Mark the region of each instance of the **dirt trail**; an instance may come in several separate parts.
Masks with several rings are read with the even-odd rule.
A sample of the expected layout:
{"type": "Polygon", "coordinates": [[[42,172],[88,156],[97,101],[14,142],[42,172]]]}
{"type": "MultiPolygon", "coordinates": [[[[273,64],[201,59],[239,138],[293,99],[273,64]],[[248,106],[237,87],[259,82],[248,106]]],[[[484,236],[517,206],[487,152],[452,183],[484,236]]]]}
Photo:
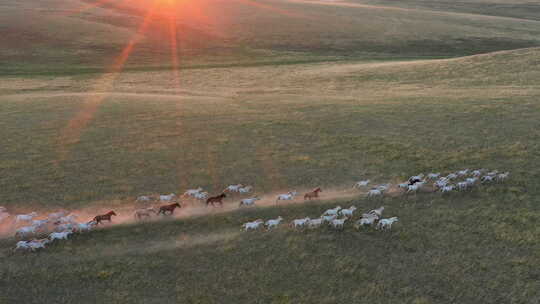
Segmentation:
{"type": "MultiPolygon", "coordinates": [[[[286,201],[282,200],[276,203],[276,197],[280,194],[288,191],[277,192],[259,195],[260,200],[256,202],[255,206],[244,207],[240,207],[239,203],[242,198],[252,197],[256,195],[246,195],[234,194],[225,200],[223,207],[206,207],[203,202],[190,199],[180,199],[182,208],[176,210],[173,216],[167,219],[178,219],[203,216],[237,211],[241,209],[262,208],[287,205],[302,204],[313,202],[318,202],[333,201],[341,199],[348,199],[365,195],[365,193],[356,189],[324,189],[320,195],[320,199],[306,202],[303,198],[303,194],[311,190],[300,190],[294,200],[286,201]]],[[[137,209],[149,207],[156,207],[164,204],[162,203],[145,204],[137,203],[127,203],[120,206],[110,207],[110,208],[90,206],[80,209],[69,210],[70,214],[75,214],[77,222],[85,223],[91,220],[95,215],[105,213],[110,210],[114,210],[117,216],[113,217],[112,223],[103,225],[100,229],[113,227],[118,225],[135,224],[141,221],[135,219],[134,212],[137,209]]],[[[17,227],[25,226],[23,225],[16,225],[14,215],[0,223],[0,237],[4,238],[13,236],[17,227]]],[[[55,209],[47,210],[17,210],[17,214],[35,211],[39,215],[34,219],[44,219],[48,214],[60,211],[55,209]]],[[[151,219],[145,220],[145,222],[163,220],[163,216],[153,216],[151,219]]]]}
{"type": "MultiPolygon", "coordinates": [[[[279,194],[287,193],[288,191],[284,191],[261,194],[254,193],[241,195],[237,193],[231,194],[226,198],[222,207],[218,207],[206,206],[203,201],[192,199],[179,198],[182,208],[176,210],[174,215],[165,217],[161,216],[153,216],[152,218],[143,220],[146,223],[156,221],[169,220],[173,220],[211,215],[237,211],[243,209],[263,208],[301,204],[317,203],[356,198],[366,197],[367,191],[370,187],[364,189],[348,188],[325,188],[321,193],[319,199],[313,200],[304,200],[304,194],[312,190],[300,189],[297,196],[292,200],[281,200],[276,203],[276,199],[279,194]],[[240,199],[252,197],[257,196],[261,199],[255,202],[255,206],[239,206],[240,199]]],[[[105,213],[113,209],[117,215],[112,217],[112,222],[101,225],[99,229],[105,229],[121,225],[125,225],[141,223],[141,220],[134,219],[134,211],[138,209],[152,207],[156,209],[161,205],[167,204],[158,202],[148,203],[139,203],[131,202],[119,205],[116,204],[112,207],[103,207],[103,201],[98,208],[92,204],[82,209],[64,210],[77,216],[76,221],[80,223],[85,223],[91,221],[96,215],[105,213]]],[[[28,225],[22,224],[16,225],[14,215],[0,222],[0,238],[4,238],[13,237],[17,228],[28,225]]],[[[56,209],[47,210],[27,209],[22,210],[17,210],[17,214],[28,213],[34,211],[39,215],[34,219],[45,219],[49,213],[61,211],[56,209]]],[[[394,185],[385,192],[385,197],[397,197],[405,193],[394,185]]],[[[423,187],[420,192],[433,192],[432,187],[423,187]]],[[[55,227],[51,224],[48,227],[49,232],[55,227]]]]}

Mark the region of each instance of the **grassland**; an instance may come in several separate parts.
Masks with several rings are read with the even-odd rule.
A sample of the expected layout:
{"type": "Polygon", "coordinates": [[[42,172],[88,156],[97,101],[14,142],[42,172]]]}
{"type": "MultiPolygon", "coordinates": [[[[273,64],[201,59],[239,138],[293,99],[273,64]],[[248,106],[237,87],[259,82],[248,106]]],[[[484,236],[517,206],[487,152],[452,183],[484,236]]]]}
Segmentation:
{"type": "MultiPolygon", "coordinates": [[[[505,186],[493,186],[469,194],[443,198],[438,195],[420,196],[416,199],[384,199],[388,215],[399,215],[401,221],[390,234],[371,230],[355,231],[349,226],[342,233],[326,229],[302,232],[283,227],[271,232],[244,233],[239,231],[239,223],[256,218],[317,216],[329,205],[315,204],[248,210],[222,215],[215,215],[178,221],[168,221],[119,227],[92,232],[53,246],[38,254],[12,255],[9,251],[12,243],[9,239],[0,241],[4,263],[0,266],[3,285],[2,299],[6,303],[17,301],[24,303],[93,303],[99,301],[117,303],[343,303],[352,302],[363,303],[536,303],[538,299],[538,226],[530,224],[538,220],[538,211],[528,197],[520,199],[505,186]]],[[[339,201],[341,205],[355,204],[365,210],[382,203],[354,200],[349,202],[339,201]]]]}
{"type": "Polygon", "coordinates": [[[47,0],[39,3],[6,1],[0,5],[2,43],[0,63],[0,204],[15,212],[63,208],[93,212],[130,205],[136,195],[177,192],[200,185],[214,194],[233,182],[253,184],[258,194],[320,186],[340,191],[364,176],[376,182],[396,182],[415,173],[483,167],[511,171],[509,182],[455,195],[428,194],[371,201],[358,197],[312,203],[259,208],[139,224],[124,224],[78,236],[36,254],[12,254],[14,238],[0,238],[0,303],[292,303],[540,303],[539,187],[540,137],[540,22],[536,16],[537,4],[526,1],[378,1],[323,2],[307,1],[260,1],[258,7],[235,1],[201,1],[209,18],[179,18],[178,51],[182,65],[177,78],[172,70],[167,33],[159,23],[153,24],[147,35],[136,32],[146,11],[139,2],[110,1],[107,5],[66,16],[65,11],[79,8],[82,3],[47,0]],[[300,233],[284,226],[273,232],[240,233],[241,223],[258,218],[318,216],[324,209],[337,205],[357,205],[362,211],[385,204],[388,215],[401,218],[393,232],[355,231],[349,225],[342,233],[326,229],[300,233]],[[138,42],[121,73],[110,72],[110,65],[135,34],[138,42]]]}
{"type": "Polygon", "coordinates": [[[94,92],[91,79],[75,77],[56,78],[52,81],[7,79],[0,89],[7,93],[2,106],[1,133],[7,143],[1,163],[5,174],[0,179],[5,204],[29,203],[67,207],[103,199],[124,199],[147,193],[169,193],[200,185],[215,192],[234,182],[253,183],[259,191],[268,192],[300,187],[345,185],[364,175],[401,179],[417,171],[471,167],[497,167],[516,170],[534,168],[538,155],[538,87],[535,82],[540,72],[534,65],[540,53],[535,48],[448,60],[349,64],[315,64],[182,70],[181,79],[185,86],[176,87],[169,74],[161,71],[125,73],[116,80],[113,92],[94,92]],[[65,143],[59,136],[76,113],[89,110],[85,102],[97,96],[103,98],[87,126],[65,143]]]}
{"type": "MultiPolygon", "coordinates": [[[[315,1],[261,1],[250,5],[243,1],[204,0],[197,2],[197,9],[182,6],[177,12],[176,55],[180,56],[182,67],[190,66],[274,64],[303,61],[380,59],[387,60],[461,56],[540,45],[540,22],[524,14],[524,18],[507,18],[504,12],[537,12],[529,4],[512,0],[514,10],[505,7],[490,15],[482,14],[470,7],[498,7],[477,1],[470,1],[454,5],[446,3],[451,9],[431,9],[419,6],[418,2],[409,3],[408,10],[394,6],[397,2],[372,5],[354,2],[352,7],[341,2],[315,1]]],[[[148,2],[111,0],[94,9],[77,1],[46,0],[39,3],[6,1],[1,8],[0,17],[5,25],[0,32],[3,38],[0,66],[3,75],[70,75],[85,72],[100,72],[107,69],[129,41],[136,41],[137,45],[125,66],[125,70],[149,69],[171,69],[171,48],[167,22],[169,15],[159,10],[147,30],[150,34],[138,33],[149,6],[148,2]]],[[[97,2],[87,1],[87,5],[97,2]]]]}

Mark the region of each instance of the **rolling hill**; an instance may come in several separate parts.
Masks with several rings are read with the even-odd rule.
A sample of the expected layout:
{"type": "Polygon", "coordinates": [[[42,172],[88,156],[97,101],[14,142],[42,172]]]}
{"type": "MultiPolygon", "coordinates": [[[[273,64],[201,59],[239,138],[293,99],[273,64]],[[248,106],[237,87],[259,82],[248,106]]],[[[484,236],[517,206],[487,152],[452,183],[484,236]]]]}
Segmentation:
{"type": "Polygon", "coordinates": [[[537,4],[526,0],[402,1],[372,0],[337,1],[285,0],[185,1],[174,11],[161,0],[152,11],[147,1],[110,1],[48,0],[29,2],[8,0],[0,3],[0,138],[0,204],[14,214],[36,210],[42,215],[62,208],[77,213],[81,222],[112,209],[119,213],[112,225],[52,245],[36,253],[14,252],[12,217],[0,225],[0,303],[297,303],[540,303],[539,187],[540,135],[540,23],[537,4]],[[350,189],[353,182],[368,178],[374,183],[398,183],[419,172],[450,172],[465,168],[486,168],[511,172],[507,182],[481,185],[468,192],[395,194],[372,200],[350,189]],[[264,201],[256,207],[238,209],[239,194],[226,198],[224,209],[205,208],[184,200],[177,217],[134,223],[132,209],[147,206],[133,202],[137,195],[178,192],[200,186],[214,194],[235,183],[251,184],[264,201]],[[315,217],[335,205],[359,207],[358,213],[385,205],[385,217],[398,216],[400,221],[388,233],[367,228],[356,231],[349,221],[342,232],[326,228],[298,232],[287,225],[293,218],[315,217]],[[274,205],[275,194],[295,189],[301,192],[321,185],[322,201],[274,205]],[[274,231],[241,232],[243,222],[284,216],[287,223],[274,231]],[[170,24],[176,25],[175,39],[171,40],[170,24]]]}
{"type": "MultiPolygon", "coordinates": [[[[252,64],[269,61],[278,62],[349,59],[369,59],[455,57],[502,50],[539,46],[540,20],[474,13],[466,9],[452,9],[420,7],[414,2],[407,9],[396,7],[395,1],[373,5],[369,2],[311,1],[262,1],[240,0],[231,1],[211,0],[197,1],[197,5],[181,5],[177,11],[159,7],[153,10],[148,2],[107,1],[93,2],[46,0],[38,3],[14,1],[3,2],[1,16],[4,25],[0,30],[4,41],[0,56],[2,74],[73,73],[84,71],[102,71],[110,66],[130,41],[137,42],[125,68],[153,67],[170,69],[171,65],[171,34],[174,38],[176,50],[172,52],[179,57],[183,66],[217,64],[252,64]],[[176,26],[176,33],[170,33],[170,22],[176,26]],[[147,26],[142,25],[149,12],[151,12],[147,26]]],[[[515,2],[517,11],[530,10],[526,3],[515,2]]],[[[467,7],[445,3],[446,7],[467,7]]],[[[466,2],[478,6],[478,1],[466,2]]]]}
{"type": "Polygon", "coordinates": [[[154,71],[124,73],[117,77],[112,89],[95,92],[95,78],[84,76],[28,80],[17,77],[5,80],[0,88],[6,98],[2,105],[1,134],[6,142],[1,163],[4,173],[1,177],[4,204],[55,204],[66,207],[102,199],[126,199],[149,192],[168,193],[199,185],[215,192],[234,182],[254,183],[261,191],[277,191],[292,187],[337,186],[350,183],[363,174],[388,174],[393,178],[402,179],[412,171],[501,164],[526,168],[533,167],[537,159],[533,151],[538,148],[538,74],[539,49],[533,48],[445,60],[359,63],[325,63],[245,67],[182,69],[180,84],[176,83],[170,72],[154,71]],[[61,136],[76,114],[93,111],[86,126],[73,127],[79,131],[65,142],[61,136]],[[525,153],[528,157],[512,158],[513,153],[525,153]]]}

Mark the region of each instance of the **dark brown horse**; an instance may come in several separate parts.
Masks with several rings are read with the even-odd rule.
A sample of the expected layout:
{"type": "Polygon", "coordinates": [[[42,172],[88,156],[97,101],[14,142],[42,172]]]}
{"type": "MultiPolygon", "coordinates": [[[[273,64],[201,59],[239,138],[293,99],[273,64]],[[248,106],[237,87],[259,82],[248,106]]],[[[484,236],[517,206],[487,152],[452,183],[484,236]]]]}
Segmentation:
{"type": "Polygon", "coordinates": [[[118,215],[113,211],[109,211],[109,212],[103,215],[99,215],[95,216],[93,220],[88,223],[95,222],[96,224],[96,225],[100,223],[105,220],[111,222],[111,218],[114,214],[114,216],[118,215]]]}
{"type": "Polygon", "coordinates": [[[207,207],[209,204],[213,204],[211,205],[214,206],[214,203],[219,203],[222,207],[223,203],[222,201],[226,196],[226,194],[224,193],[221,194],[216,196],[210,197],[207,199],[206,203],[207,207]]]}
{"type": "Polygon", "coordinates": [[[304,196],[304,200],[309,199],[309,200],[320,197],[319,196],[318,193],[323,191],[322,190],[319,186],[318,188],[317,188],[311,192],[305,194],[304,196]]]}
{"type": "Polygon", "coordinates": [[[158,216],[160,214],[166,215],[167,213],[171,215],[175,212],[174,211],[177,207],[181,209],[181,205],[179,203],[175,203],[173,204],[165,205],[160,207],[158,213],[157,211],[158,216]]]}

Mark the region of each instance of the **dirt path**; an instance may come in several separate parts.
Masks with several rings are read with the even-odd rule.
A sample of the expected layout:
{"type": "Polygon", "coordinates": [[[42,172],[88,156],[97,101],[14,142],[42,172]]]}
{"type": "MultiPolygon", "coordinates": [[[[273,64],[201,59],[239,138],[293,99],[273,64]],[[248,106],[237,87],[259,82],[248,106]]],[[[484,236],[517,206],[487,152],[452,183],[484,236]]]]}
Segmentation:
{"type": "MultiPolygon", "coordinates": [[[[237,194],[230,198],[226,199],[225,204],[221,207],[206,207],[202,201],[180,199],[183,208],[177,210],[173,216],[168,218],[181,219],[233,212],[241,209],[254,208],[264,208],[278,206],[310,203],[315,201],[304,201],[303,194],[311,190],[305,190],[299,191],[294,200],[276,202],[276,196],[287,191],[258,195],[260,200],[256,202],[255,206],[245,207],[240,207],[239,203],[242,198],[250,197],[248,194],[241,197],[237,194]]],[[[102,228],[110,228],[118,225],[135,224],[139,221],[134,218],[134,210],[149,207],[157,207],[164,204],[157,203],[151,204],[131,203],[127,203],[119,206],[109,208],[90,206],[80,209],[69,210],[69,213],[77,215],[77,222],[85,223],[91,220],[95,215],[104,213],[111,209],[114,210],[117,215],[110,224],[105,224],[102,228]]],[[[352,189],[339,190],[329,189],[324,191],[316,202],[326,202],[364,196],[365,192],[350,188],[352,189]]],[[[12,216],[0,223],[0,237],[6,238],[14,235],[16,228],[24,225],[16,226],[14,217],[12,216]]],[[[36,211],[39,215],[36,219],[44,219],[48,214],[59,211],[51,209],[52,210],[25,210],[24,212],[36,211]]],[[[164,220],[162,216],[155,216],[144,222],[164,220]]],[[[17,213],[23,213],[19,209],[17,213]]]]}
{"type": "MultiPolygon", "coordinates": [[[[222,207],[206,207],[204,202],[193,199],[187,199],[179,198],[182,208],[176,210],[173,216],[169,216],[165,218],[161,216],[155,216],[143,222],[147,222],[176,219],[181,219],[227,213],[237,211],[241,209],[256,209],[273,207],[278,206],[285,206],[325,202],[333,202],[341,200],[366,197],[367,191],[354,188],[333,188],[323,190],[318,200],[304,200],[304,194],[312,190],[306,189],[301,189],[293,200],[281,200],[276,202],[277,195],[288,192],[289,190],[258,195],[259,199],[254,206],[239,206],[240,199],[256,196],[254,195],[246,195],[234,194],[227,198],[222,207]]],[[[103,214],[113,209],[117,214],[111,223],[104,224],[100,229],[106,229],[121,225],[136,224],[142,222],[134,218],[134,211],[138,209],[151,207],[156,208],[166,203],[156,203],[148,204],[131,202],[127,202],[119,206],[109,207],[103,207],[103,202],[100,202],[101,207],[89,206],[81,209],[65,210],[77,216],[77,222],[84,223],[91,221],[96,214],[103,214]]],[[[14,236],[16,228],[24,225],[16,226],[14,216],[11,216],[0,223],[0,238],[6,238],[14,236]]],[[[34,219],[44,219],[48,214],[60,211],[55,209],[47,210],[26,209],[24,213],[28,213],[34,211],[40,215],[34,219]]],[[[385,192],[385,197],[394,197],[403,195],[403,191],[394,185],[385,192]]],[[[421,192],[434,192],[430,187],[425,187],[421,192]]],[[[22,210],[17,210],[17,213],[23,213],[22,210]]]]}

